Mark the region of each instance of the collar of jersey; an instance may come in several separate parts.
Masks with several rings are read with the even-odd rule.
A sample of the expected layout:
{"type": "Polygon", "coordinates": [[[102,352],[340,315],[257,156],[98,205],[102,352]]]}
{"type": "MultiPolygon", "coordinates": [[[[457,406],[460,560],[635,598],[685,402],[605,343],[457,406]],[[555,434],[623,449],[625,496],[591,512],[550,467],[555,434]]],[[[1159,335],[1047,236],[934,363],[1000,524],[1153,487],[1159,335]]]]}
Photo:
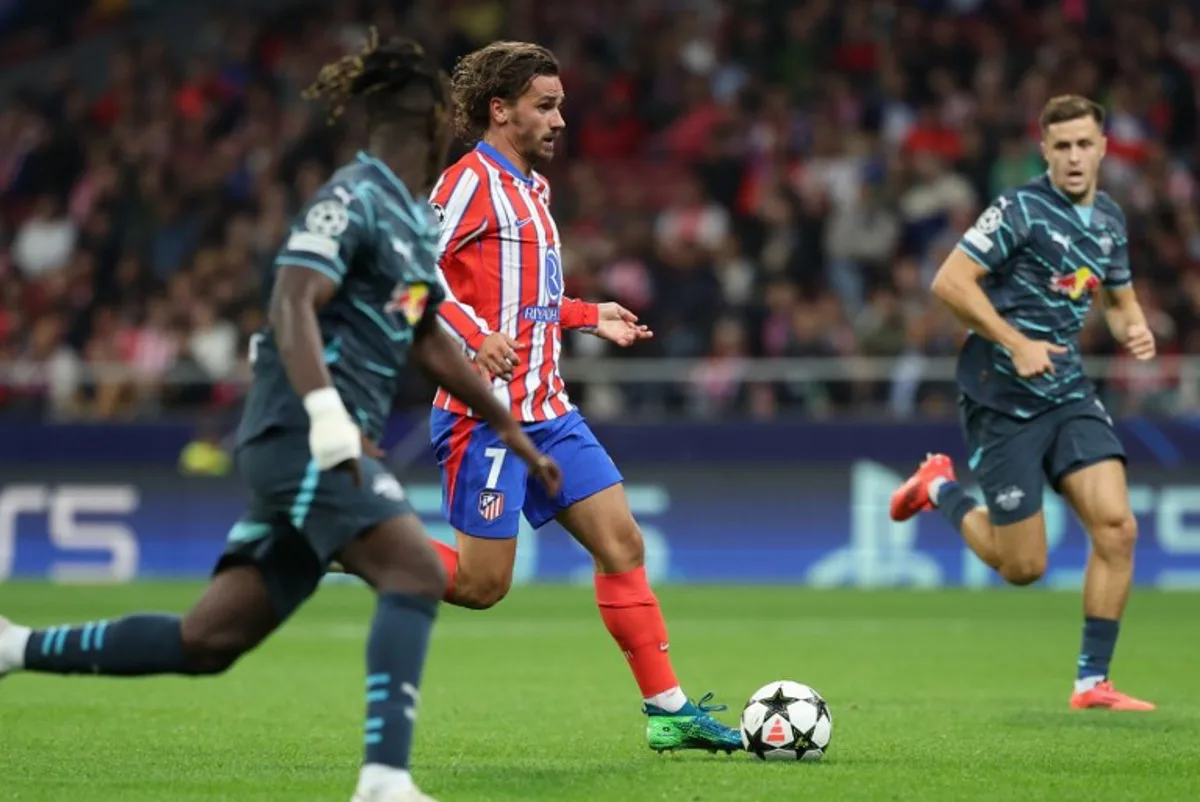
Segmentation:
{"type": "Polygon", "coordinates": [[[480,141],[476,146],[476,150],[486,156],[503,169],[511,174],[516,178],[526,184],[532,186],[534,182],[532,177],[524,174],[506,157],[497,149],[486,142],[480,141]]]}
{"type": "Polygon", "coordinates": [[[385,178],[394,186],[404,199],[411,205],[416,205],[409,190],[404,184],[385,163],[371,156],[363,151],[358,151],[357,156],[359,161],[372,166],[384,175],[385,178]]]}

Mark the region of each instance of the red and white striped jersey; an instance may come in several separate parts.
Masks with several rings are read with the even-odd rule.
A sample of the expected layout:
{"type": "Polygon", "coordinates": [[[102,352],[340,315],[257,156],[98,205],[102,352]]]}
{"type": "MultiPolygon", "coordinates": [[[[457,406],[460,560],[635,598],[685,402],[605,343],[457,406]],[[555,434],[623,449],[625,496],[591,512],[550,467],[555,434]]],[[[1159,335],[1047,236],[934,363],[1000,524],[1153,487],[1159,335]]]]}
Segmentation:
{"type": "MultiPolygon", "coordinates": [[[[594,328],[598,319],[597,305],[563,297],[564,280],[558,231],[550,211],[550,191],[547,179],[535,172],[527,177],[494,147],[482,142],[443,173],[432,193],[431,202],[440,220],[439,267],[447,298],[440,306],[440,321],[463,345],[465,352],[472,357],[489,333],[502,332],[517,340],[519,363],[510,382],[493,378],[494,393],[519,421],[531,422],[555,419],[573,409],[557,366],[561,355],[561,328],[594,328]]],[[[439,387],[433,406],[458,414],[476,416],[472,410],[439,387]]]]}

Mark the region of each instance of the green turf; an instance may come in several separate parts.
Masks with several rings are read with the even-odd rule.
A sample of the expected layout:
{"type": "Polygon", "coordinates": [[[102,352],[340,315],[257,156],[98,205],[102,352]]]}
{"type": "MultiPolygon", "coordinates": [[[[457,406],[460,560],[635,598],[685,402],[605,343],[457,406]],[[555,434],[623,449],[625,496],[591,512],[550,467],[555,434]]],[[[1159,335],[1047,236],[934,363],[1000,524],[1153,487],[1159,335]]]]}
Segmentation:
{"type": "MultiPolygon", "coordinates": [[[[823,764],[763,764],[747,755],[653,755],[645,745],[636,691],[621,656],[604,632],[587,588],[519,588],[500,607],[485,613],[443,609],[423,690],[415,774],[426,790],[444,800],[589,800],[695,802],[765,800],[1180,800],[1200,798],[1200,699],[1194,677],[1200,661],[1200,595],[1134,594],[1118,652],[1117,681],[1162,706],[1151,715],[1069,711],[1066,704],[1080,627],[1078,595],[1040,592],[817,592],[785,588],[669,588],[659,591],[672,631],[672,655],[690,694],[714,690],[736,710],[755,687],[781,677],[807,682],[827,696],[834,718],[832,749],[823,764]]],[[[222,678],[133,680],[15,676],[0,683],[0,799],[100,802],[190,802],[194,800],[349,800],[361,746],[362,652],[371,599],[360,587],[328,587],[273,640],[222,678]]],[[[147,609],[184,610],[198,586],[153,584],[100,588],[0,585],[0,612],[33,624],[51,624],[147,609]]]]}

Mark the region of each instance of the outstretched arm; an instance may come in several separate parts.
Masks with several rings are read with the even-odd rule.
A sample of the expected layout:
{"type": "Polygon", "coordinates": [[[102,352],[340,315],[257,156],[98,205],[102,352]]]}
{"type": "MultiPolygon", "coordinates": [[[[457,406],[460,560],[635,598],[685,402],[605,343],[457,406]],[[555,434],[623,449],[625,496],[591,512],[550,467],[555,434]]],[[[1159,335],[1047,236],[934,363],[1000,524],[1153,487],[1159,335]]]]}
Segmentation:
{"type": "Polygon", "coordinates": [[[578,329],[593,330],[597,328],[600,319],[599,304],[586,302],[575,298],[563,297],[560,303],[560,325],[565,329],[578,329]]]}
{"type": "Polygon", "coordinates": [[[563,328],[583,330],[625,348],[640,340],[652,338],[653,334],[647,326],[638,324],[638,316],[614,301],[595,304],[569,298],[563,298],[560,308],[560,323],[563,328]]]}

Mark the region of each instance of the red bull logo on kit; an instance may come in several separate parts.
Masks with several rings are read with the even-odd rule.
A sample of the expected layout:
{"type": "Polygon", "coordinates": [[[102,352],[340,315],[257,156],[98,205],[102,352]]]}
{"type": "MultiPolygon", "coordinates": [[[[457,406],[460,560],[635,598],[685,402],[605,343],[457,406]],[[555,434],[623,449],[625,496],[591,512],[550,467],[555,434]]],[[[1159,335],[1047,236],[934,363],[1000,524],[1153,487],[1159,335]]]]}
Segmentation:
{"type": "Polygon", "coordinates": [[[1089,268],[1081,267],[1073,272],[1066,274],[1057,274],[1052,277],[1050,286],[1052,291],[1067,296],[1073,300],[1078,300],[1086,294],[1090,294],[1100,287],[1100,278],[1089,268]]]}
{"type": "Polygon", "coordinates": [[[410,285],[397,287],[392,300],[385,308],[386,313],[400,313],[410,326],[415,326],[422,318],[429,299],[429,287],[424,284],[414,284],[410,285]]]}

